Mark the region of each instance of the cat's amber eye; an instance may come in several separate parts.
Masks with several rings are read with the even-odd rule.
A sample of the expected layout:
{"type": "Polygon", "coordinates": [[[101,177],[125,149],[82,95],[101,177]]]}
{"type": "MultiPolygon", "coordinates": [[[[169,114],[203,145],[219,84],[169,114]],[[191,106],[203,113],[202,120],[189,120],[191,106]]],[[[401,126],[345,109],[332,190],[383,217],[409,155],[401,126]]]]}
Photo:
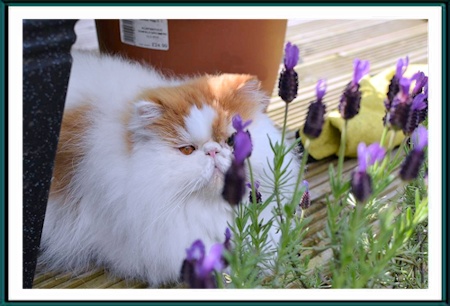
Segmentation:
{"type": "Polygon", "coordinates": [[[237,133],[233,133],[226,141],[227,145],[231,147],[233,147],[234,143],[234,138],[236,134],[237,133]]]}
{"type": "Polygon", "coordinates": [[[184,155],[188,155],[192,154],[195,150],[195,147],[191,145],[189,145],[187,146],[181,147],[179,148],[180,152],[184,154],[184,155]]]}

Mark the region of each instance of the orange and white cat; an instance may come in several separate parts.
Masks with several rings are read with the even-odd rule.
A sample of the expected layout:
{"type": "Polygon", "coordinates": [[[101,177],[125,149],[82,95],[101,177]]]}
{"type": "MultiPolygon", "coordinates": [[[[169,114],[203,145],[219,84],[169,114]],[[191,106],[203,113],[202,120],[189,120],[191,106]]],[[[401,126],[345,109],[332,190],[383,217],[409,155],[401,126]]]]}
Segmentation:
{"type": "MultiPolygon", "coordinates": [[[[268,137],[274,142],[281,140],[281,134],[264,112],[270,99],[259,89],[259,81],[251,76],[229,74],[180,79],[167,79],[150,67],[118,58],[84,53],[73,53],[73,63],[52,183],[42,236],[40,262],[52,269],[75,271],[82,271],[96,265],[105,266],[112,272],[122,277],[143,279],[153,286],[177,281],[186,250],[195,240],[201,239],[208,249],[212,244],[223,241],[226,227],[234,221],[235,209],[221,197],[224,181],[224,175],[231,163],[232,149],[226,141],[234,132],[231,122],[232,117],[238,114],[245,120],[253,120],[249,128],[253,145],[251,160],[255,178],[261,182],[260,190],[263,197],[268,197],[272,190],[265,175],[270,173],[268,163],[274,160],[268,137]]],[[[272,217],[272,205],[263,212],[262,218],[267,221],[272,217]]],[[[289,165],[293,177],[298,171],[298,164],[296,160],[289,165]]],[[[286,161],[296,159],[293,154],[286,161]]]]}

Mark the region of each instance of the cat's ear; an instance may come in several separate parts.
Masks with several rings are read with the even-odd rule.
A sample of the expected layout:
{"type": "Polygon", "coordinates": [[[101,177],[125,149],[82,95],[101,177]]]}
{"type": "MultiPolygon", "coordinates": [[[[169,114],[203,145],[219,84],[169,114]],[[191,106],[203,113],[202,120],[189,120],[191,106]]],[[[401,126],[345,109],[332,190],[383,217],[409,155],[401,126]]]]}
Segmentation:
{"type": "Polygon", "coordinates": [[[255,76],[249,75],[239,75],[241,76],[237,77],[237,81],[241,83],[238,86],[238,90],[246,91],[249,92],[253,92],[261,90],[261,83],[259,79],[255,76]]]}
{"type": "Polygon", "coordinates": [[[134,112],[135,116],[139,121],[145,125],[149,124],[153,122],[162,116],[162,110],[161,106],[153,102],[149,101],[143,101],[143,100],[134,103],[134,112]]]}
{"type": "Polygon", "coordinates": [[[237,88],[238,92],[246,95],[251,97],[253,101],[257,102],[260,109],[264,112],[267,108],[271,99],[262,91],[261,86],[261,82],[256,76],[250,75],[238,75],[237,79],[240,83],[237,88]]]}
{"type": "Polygon", "coordinates": [[[221,97],[226,96],[231,92],[250,98],[249,101],[254,101],[257,105],[260,110],[265,111],[270,101],[270,99],[261,88],[261,83],[259,79],[255,76],[246,74],[223,74],[215,78],[210,81],[210,85],[213,90],[217,96],[221,97]]]}
{"type": "Polygon", "coordinates": [[[137,138],[141,137],[148,138],[149,129],[147,127],[153,123],[162,116],[162,107],[154,102],[141,100],[133,103],[133,107],[131,119],[129,122],[129,130],[133,132],[137,138]]]}

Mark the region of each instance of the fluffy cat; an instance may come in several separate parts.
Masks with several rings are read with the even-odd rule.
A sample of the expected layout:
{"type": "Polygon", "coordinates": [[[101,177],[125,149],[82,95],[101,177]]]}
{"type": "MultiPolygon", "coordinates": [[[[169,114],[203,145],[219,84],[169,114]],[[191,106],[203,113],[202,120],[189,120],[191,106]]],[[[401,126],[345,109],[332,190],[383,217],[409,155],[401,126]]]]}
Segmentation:
{"type": "MultiPolygon", "coordinates": [[[[259,89],[259,81],[250,75],[208,75],[182,79],[164,77],[152,68],[115,57],[75,52],[52,182],[41,242],[40,262],[52,269],[80,272],[96,265],[106,266],[112,272],[122,277],[146,280],[151,287],[177,281],[186,250],[196,239],[202,239],[208,251],[212,243],[223,242],[226,225],[234,220],[234,209],[221,197],[224,181],[224,175],[231,163],[232,149],[226,141],[234,132],[231,122],[232,117],[238,114],[245,120],[253,120],[249,128],[253,144],[251,160],[255,178],[261,182],[261,191],[263,198],[270,194],[271,188],[265,184],[264,172],[270,173],[267,162],[273,158],[267,135],[275,142],[281,140],[281,134],[264,112],[269,101],[268,97],[259,89]]],[[[263,213],[263,218],[268,221],[272,215],[270,205],[263,213]]],[[[299,169],[295,159],[290,165],[293,176],[299,169]]]]}

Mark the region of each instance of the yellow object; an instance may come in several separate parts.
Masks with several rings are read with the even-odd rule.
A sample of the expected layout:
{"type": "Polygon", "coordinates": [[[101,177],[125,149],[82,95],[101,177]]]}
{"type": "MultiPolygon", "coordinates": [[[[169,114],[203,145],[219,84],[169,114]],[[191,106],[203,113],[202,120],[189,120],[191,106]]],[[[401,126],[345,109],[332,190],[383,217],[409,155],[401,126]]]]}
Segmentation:
{"type": "MultiPolygon", "coordinates": [[[[364,142],[368,145],[372,143],[380,141],[384,127],[382,119],[385,115],[385,109],[384,102],[390,81],[395,73],[395,66],[382,72],[372,77],[366,76],[360,81],[360,90],[362,94],[360,113],[348,121],[345,156],[350,157],[357,157],[357,147],[360,142],[364,142]]],[[[344,125],[344,122],[337,109],[328,113],[325,118],[325,122],[322,133],[318,138],[311,140],[308,151],[313,158],[318,160],[333,155],[337,155],[339,151],[341,132],[344,125]]],[[[410,77],[416,72],[421,71],[428,75],[427,71],[428,69],[427,65],[410,65],[403,76],[410,77]]],[[[395,136],[393,144],[396,146],[400,144],[404,138],[403,132],[398,131],[395,136]]],[[[300,135],[304,146],[306,137],[303,133],[303,127],[300,128],[300,135]]],[[[385,144],[391,138],[391,130],[387,135],[385,144]]],[[[411,88],[415,87],[413,82],[411,88]]]]}

